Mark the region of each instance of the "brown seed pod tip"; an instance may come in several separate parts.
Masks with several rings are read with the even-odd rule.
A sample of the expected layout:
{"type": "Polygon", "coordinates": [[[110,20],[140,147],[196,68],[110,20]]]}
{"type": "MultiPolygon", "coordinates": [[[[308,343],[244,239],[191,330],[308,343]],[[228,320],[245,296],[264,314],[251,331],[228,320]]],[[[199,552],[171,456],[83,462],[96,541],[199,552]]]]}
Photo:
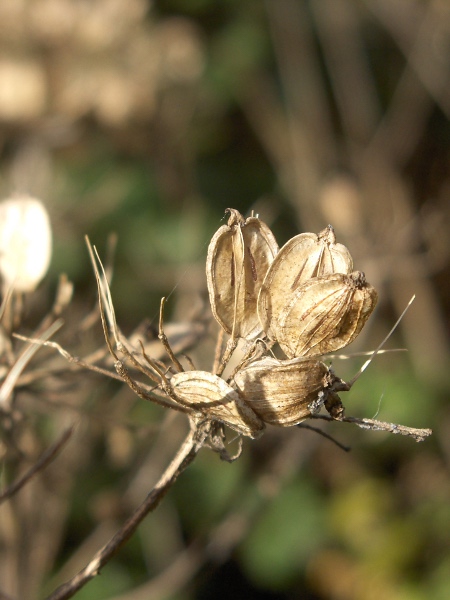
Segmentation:
{"type": "Polygon", "coordinates": [[[367,284],[366,278],[364,273],[360,271],[355,271],[349,275],[349,279],[355,288],[360,289],[364,288],[367,284]]]}
{"type": "Polygon", "coordinates": [[[329,244],[333,244],[336,242],[336,238],[333,226],[329,223],[326,228],[319,232],[317,236],[319,240],[323,240],[325,243],[329,244]]]}
{"type": "Polygon", "coordinates": [[[236,225],[243,226],[245,222],[244,218],[238,210],[231,208],[227,208],[224,213],[229,213],[230,215],[227,225],[230,227],[232,227],[236,225]]]}
{"type": "Polygon", "coordinates": [[[344,407],[339,396],[336,392],[329,390],[325,395],[325,400],[324,405],[326,409],[332,418],[338,420],[342,419],[344,415],[344,407]]]}

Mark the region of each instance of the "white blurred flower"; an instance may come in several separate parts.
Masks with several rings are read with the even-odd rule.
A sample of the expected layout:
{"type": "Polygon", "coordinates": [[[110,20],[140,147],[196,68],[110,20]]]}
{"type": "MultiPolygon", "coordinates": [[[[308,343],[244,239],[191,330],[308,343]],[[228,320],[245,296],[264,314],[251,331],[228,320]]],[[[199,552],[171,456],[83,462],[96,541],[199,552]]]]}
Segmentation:
{"type": "Polygon", "coordinates": [[[52,239],[49,217],[45,208],[41,201],[28,196],[17,195],[0,203],[0,274],[4,291],[12,286],[15,291],[24,292],[33,291],[46,273],[50,262],[52,239]]]}

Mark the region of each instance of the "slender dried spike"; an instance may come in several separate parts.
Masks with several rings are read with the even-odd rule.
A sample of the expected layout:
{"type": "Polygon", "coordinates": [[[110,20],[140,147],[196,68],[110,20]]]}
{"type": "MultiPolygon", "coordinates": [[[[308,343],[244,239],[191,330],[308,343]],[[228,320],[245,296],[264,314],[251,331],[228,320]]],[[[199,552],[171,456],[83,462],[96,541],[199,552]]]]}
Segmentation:
{"type": "Polygon", "coordinates": [[[159,367],[158,362],[154,360],[146,353],[145,348],[141,340],[138,340],[141,347],[141,351],[144,358],[149,365],[156,373],[156,375],[147,369],[142,364],[140,370],[145,374],[152,380],[159,385],[161,384],[161,380],[168,382],[166,378],[165,379],[165,374],[163,370],[159,367]],[[159,375],[159,379],[157,378],[159,375]]]}
{"type": "Polygon", "coordinates": [[[271,323],[272,335],[289,358],[304,356],[318,356],[337,350],[351,343],[359,333],[376,305],[378,296],[376,290],[366,282],[364,274],[357,271],[349,275],[336,274],[310,279],[296,290],[278,318],[271,323]]]}
{"type": "Polygon", "coordinates": [[[230,338],[227,343],[224,354],[221,359],[218,367],[215,373],[217,376],[221,376],[228,363],[233,353],[237,346],[238,340],[234,338],[230,338]]]}
{"type": "Polygon", "coordinates": [[[208,289],[213,315],[223,329],[230,334],[233,340],[241,337],[249,340],[257,337],[262,332],[256,309],[258,294],[266,273],[278,250],[275,238],[267,225],[254,216],[245,220],[236,209],[226,209],[230,214],[228,224],[221,227],[212,238],[208,251],[206,270],[208,289]]]}
{"type": "MultiPolygon", "coordinates": [[[[161,383],[160,379],[156,379],[154,375],[147,372],[139,362],[120,340],[119,336],[119,332],[115,316],[115,312],[109,287],[103,267],[96,248],[91,246],[90,241],[86,235],[86,240],[96,278],[99,296],[100,313],[105,339],[110,353],[114,359],[116,364],[122,364],[110,340],[110,328],[111,328],[115,343],[118,348],[123,353],[132,361],[135,366],[157,384],[161,383]],[[97,260],[102,270],[103,280],[98,269],[97,260]]],[[[158,373],[160,376],[158,369],[155,369],[158,373]]],[[[129,381],[125,381],[130,385],[129,381]]]]}
{"type": "Polygon", "coordinates": [[[305,282],[312,278],[336,273],[349,274],[353,268],[353,261],[349,251],[345,246],[336,242],[333,226],[329,225],[318,234],[310,233],[302,233],[289,240],[280,250],[271,265],[268,271],[260,291],[258,301],[258,314],[263,328],[269,335],[273,335],[272,326],[273,321],[277,319],[293,293],[305,282]]]}
{"type": "MultiPolygon", "coordinates": [[[[415,295],[413,295],[409,301],[407,305],[389,332],[382,341],[370,357],[363,365],[357,373],[348,384],[350,388],[357,380],[366,369],[378,353],[379,354],[382,352],[382,348],[399,324],[415,299],[415,295]]],[[[388,350],[384,351],[388,353],[388,350]]]]}
{"type": "Polygon", "coordinates": [[[159,333],[158,337],[162,343],[167,353],[172,361],[179,372],[183,372],[183,368],[181,364],[175,356],[172,350],[164,331],[163,323],[164,315],[164,307],[166,298],[164,296],[161,300],[160,306],[159,327],[159,333]]]}
{"type": "Polygon", "coordinates": [[[104,304],[105,298],[101,282],[100,274],[98,269],[96,257],[97,253],[94,254],[94,250],[87,235],[85,239],[87,245],[97,284],[99,300],[99,305],[100,313],[105,340],[109,351],[115,360],[119,360],[110,340],[110,333],[106,317],[104,304]]]}
{"type": "Polygon", "coordinates": [[[116,371],[121,378],[138,397],[158,404],[166,408],[170,408],[179,412],[190,413],[193,411],[183,402],[174,401],[170,396],[168,400],[159,397],[148,393],[131,377],[123,362],[119,360],[114,363],[116,371]]]}
{"type": "Polygon", "coordinates": [[[225,334],[224,329],[220,328],[217,339],[216,344],[212,373],[216,375],[220,365],[223,346],[224,334],[225,334]]]}

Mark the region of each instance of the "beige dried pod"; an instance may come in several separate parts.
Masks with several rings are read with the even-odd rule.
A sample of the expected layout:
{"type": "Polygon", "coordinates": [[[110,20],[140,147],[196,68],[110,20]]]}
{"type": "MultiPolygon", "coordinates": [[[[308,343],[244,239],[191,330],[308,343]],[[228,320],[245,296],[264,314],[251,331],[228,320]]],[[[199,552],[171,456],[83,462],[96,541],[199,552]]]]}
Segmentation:
{"type": "Polygon", "coordinates": [[[262,331],[257,312],[257,302],[259,291],[270,265],[278,251],[278,246],[270,228],[257,217],[250,217],[245,220],[236,209],[226,209],[230,214],[228,224],[221,227],[212,238],[208,249],[206,269],[208,289],[213,315],[223,329],[234,339],[240,337],[247,339],[255,339],[262,331]]]}
{"type": "Polygon", "coordinates": [[[322,355],[343,348],[352,342],[357,336],[375,307],[378,297],[376,290],[366,281],[364,273],[356,271],[349,275],[341,274],[334,274],[310,279],[296,290],[278,318],[271,322],[271,331],[285,353],[289,358],[322,355]]]}
{"type": "Polygon", "coordinates": [[[175,374],[170,381],[175,396],[183,400],[183,405],[187,404],[210,418],[224,423],[239,433],[252,438],[256,438],[260,436],[265,427],[264,423],[242,399],[236,391],[227,383],[223,379],[208,372],[200,371],[188,371],[175,374]]]}
{"type": "Polygon", "coordinates": [[[0,203],[0,273],[3,289],[7,289],[11,287],[17,292],[30,292],[34,290],[46,273],[50,262],[52,241],[51,229],[48,214],[42,202],[32,197],[18,195],[0,203]]]}
{"type": "Polygon", "coordinates": [[[349,251],[344,245],[337,243],[333,227],[329,225],[318,234],[310,233],[302,233],[292,238],[281,248],[269,269],[260,291],[258,301],[258,312],[261,324],[265,332],[271,335],[270,323],[273,319],[277,319],[286,304],[290,295],[304,283],[311,278],[336,273],[350,274],[353,269],[353,261],[349,251]]]}
{"type": "Polygon", "coordinates": [[[234,378],[237,389],[244,400],[265,423],[283,427],[293,426],[303,421],[319,410],[326,398],[326,390],[332,386],[335,379],[334,375],[324,363],[316,359],[296,358],[292,360],[278,360],[269,356],[253,363],[239,371],[234,378]]]}

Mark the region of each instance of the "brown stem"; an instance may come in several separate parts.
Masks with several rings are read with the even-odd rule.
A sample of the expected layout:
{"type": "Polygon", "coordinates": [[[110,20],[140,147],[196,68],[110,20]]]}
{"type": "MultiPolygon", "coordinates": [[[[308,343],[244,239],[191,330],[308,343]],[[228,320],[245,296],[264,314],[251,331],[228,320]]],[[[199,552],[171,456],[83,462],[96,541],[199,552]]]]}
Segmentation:
{"type": "Polygon", "coordinates": [[[363,429],[375,431],[385,431],[394,434],[398,434],[412,437],[417,442],[424,441],[426,437],[430,436],[432,433],[432,429],[419,429],[393,423],[378,421],[379,420],[351,417],[341,417],[336,419],[326,415],[311,415],[310,418],[331,421],[336,421],[352,423],[363,429]]]}
{"type": "Polygon", "coordinates": [[[73,434],[74,428],[73,426],[64,431],[59,440],[58,440],[45,451],[41,455],[33,466],[21,477],[15,481],[0,493],[0,504],[4,501],[11,497],[16,493],[36,474],[48,466],[54,459],[73,434]]]}
{"type": "Polygon", "coordinates": [[[198,423],[192,419],[190,422],[191,426],[189,433],[175,456],[154,487],[149,493],[143,502],[109,541],[102,547],[85,567],[71,579],[59,587],[48,596],[46,600],[65,600],[74,596],[77,591],[99,574],[101,569],[120,549],[131,537],[148,513],[154,510],[178,477],[195,458],[203,444],[208,433],[209,424],[206,422],[198,423]]]}

